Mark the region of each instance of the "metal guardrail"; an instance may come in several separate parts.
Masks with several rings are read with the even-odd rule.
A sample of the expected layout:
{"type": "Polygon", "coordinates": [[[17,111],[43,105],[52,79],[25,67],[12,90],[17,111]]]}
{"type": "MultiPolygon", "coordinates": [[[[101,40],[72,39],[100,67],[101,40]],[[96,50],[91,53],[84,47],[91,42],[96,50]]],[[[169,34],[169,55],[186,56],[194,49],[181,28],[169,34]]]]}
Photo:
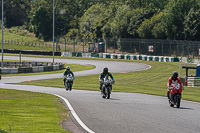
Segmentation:
{"type": "MultiPolygon", "coordinates": [[[[6,67],[28,67],[43,66],[51,66],[60,64],[62,63],[54,63],[56,64],[45,62],[27,62],[21,61],[23,62],[3,62],[5,68],[6,67]]],[[[0,65],[1,67],[1,63],[0,61],[0,65]]]]}
{"type": "Polygon", "coordinates": [[[191,86],[192,87],[196,86],[200,86],[200,77],[187,77],[187,86],[191,86]]]}
{"type": "Polygon", "coordinates": [[[0,69],[0,73],[3,74],[11,74],[24,73],[41,72],[53,71],[60,70],[64,68],[64,64],[60,63],[53,63],[55,64],[51,63],[37,62],[24,62],[23,65],[18,62],[6,62],[4,63],[8,65],[8,67],[8,68],[3,68],[0,69]],[[13,65],[15,67],[13,68],[13,65]],[[12,68],[9,68],[10,67],[12,67],[12,68]]]}

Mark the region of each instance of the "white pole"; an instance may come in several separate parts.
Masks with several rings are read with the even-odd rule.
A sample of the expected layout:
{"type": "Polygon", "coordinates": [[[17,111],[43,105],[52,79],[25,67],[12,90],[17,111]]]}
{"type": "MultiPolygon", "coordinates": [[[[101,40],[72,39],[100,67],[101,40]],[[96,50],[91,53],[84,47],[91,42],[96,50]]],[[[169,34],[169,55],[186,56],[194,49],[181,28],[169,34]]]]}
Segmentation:
{"type": "Polygon", "coordinates": [[[3,69],[3,24],[4,26],[3,21],[3,17],[4,19],[3,14],[3,0],[2,1],[2,59],[1,66],[3,69]]]}
{"type": "Polygon", "coordinates": [[[53,0],[53,64],[54,62],[54,33],[55,23],[55,19],[54,18],[55,14],[54,9],[55,11],[54,7],[55,3],[55,0],[53,0]]]}

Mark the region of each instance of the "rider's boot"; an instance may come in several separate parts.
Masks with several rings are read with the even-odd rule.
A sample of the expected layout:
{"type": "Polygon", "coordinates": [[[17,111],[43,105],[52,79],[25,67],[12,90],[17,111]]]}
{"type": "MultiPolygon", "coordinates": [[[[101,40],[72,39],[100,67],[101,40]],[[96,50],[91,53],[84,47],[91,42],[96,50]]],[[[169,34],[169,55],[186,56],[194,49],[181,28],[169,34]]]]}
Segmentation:
{"type": "Polygon", "coordinates": [[[101,90],[102,89],[102,85],[100,85],[99,89],[101,90]]]}
{"type": "Polygon", "coordinates": [[[167,91],[167,96],[169,100],[169,91],[167,91]]]}

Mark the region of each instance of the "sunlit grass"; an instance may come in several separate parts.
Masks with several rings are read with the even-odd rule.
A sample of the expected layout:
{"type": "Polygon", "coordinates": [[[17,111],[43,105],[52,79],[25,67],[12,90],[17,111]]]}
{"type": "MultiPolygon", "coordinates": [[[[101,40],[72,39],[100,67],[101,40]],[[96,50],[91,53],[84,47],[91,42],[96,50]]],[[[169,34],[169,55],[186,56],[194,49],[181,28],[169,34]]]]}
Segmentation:
{"type": "Polygon", "coordinates": [[[0,89],[0,119],[1,117],[0,124],[0,129],[4,130],[4,131],[16,133],[19,132],[27,132],[31,133],[40,132],[56,132],[63,133],[68,132],[62,127],[61,123],[62,121],[67,119],[69,115],[67,111],[65,106],[62,103],[58,97],[51,95],[48,94],[31,92],[15,90],[0,89]]]}

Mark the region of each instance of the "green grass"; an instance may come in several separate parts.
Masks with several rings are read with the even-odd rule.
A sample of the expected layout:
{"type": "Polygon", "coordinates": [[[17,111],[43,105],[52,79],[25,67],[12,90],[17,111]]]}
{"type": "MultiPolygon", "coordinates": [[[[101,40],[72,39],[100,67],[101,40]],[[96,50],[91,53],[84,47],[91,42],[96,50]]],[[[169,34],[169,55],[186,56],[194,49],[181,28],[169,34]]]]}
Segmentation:
{"type": "MultiPolygon", "coordinates": [[[[43,51],[52,51],[53,49],[52,45],[51,47],[45,47],[41,45],[42,46],[33,46],[29,45],[31,46],[25,45],[23,45],[19,44],[21,45],[11,44],[5,44],[3,45],[4,47],[4,49],[8,49],[21,50],[28,50],[43,51]]],[[[1,45],[0,43],[0,47],[2,47],[1,45]]]]}
{"type": "MultiPolygon", "coordinates": [[[[27,42],[42,43],[44,43],[44,41],[37,38],[36,38],[34,34],[27,32],[29,31],[17,29],[12,28],[10,29],[4,29],[4,40],[11,40],[9,41],[14,40],[12,41],[27,42]]],[[[0,37],[2,35],[1,31],[0,33],[0,37]]]]}
{"type": "MultiPolygon", "coordinates": [[[[151,65],[151,69],[140,71],[125,73],[114,73],[113,75],[114,77],[116,82],[113,87],[113,91],[118,92],[123,92],[142,93],[149,94],[153,95],[166,96],[167,85],[169,77],[172,75],[173,71],[178,71],[179,69],[179,65],[182,63],[161,62],[157,62],[137,61],[130,61],[132,62],[136,62],[145,63],[151,65]]],[[[73,88],[75,89],[86,90],[98,91],[99,89],[99,84],[98,79],[99,75],[90,75],[88,76],[80,76],[75,79],[73,88]]],[[[198,96],[200,93],[200,89],[197,87],[185,87],[185,89],[183,92],[183,99],[187,100],[200,102],[200,97],[198,96]]],[[[42,80],[30,82],[23,83],[19,83],[22,84],[35,85],[42,86],[63,87],[62,83],[62,79],[48,79],[46,80],[42,80]]],[[[125,61],[127,60],[122,60],[125,61]]]]}
{"type": "Polygon", "coordinates": [[[37,132],[44,133],[53,133],[57,132],[62,133],[68,132],[63,128],[62,129],[61,121],[66,120],[69,115],[67,112],[66,108],[62,103],[58,97],[48,94],[31,92],[15,90],[0,89],[0,122],[0,133],[9,132],[13,133],[20,132],[26,132],[33,133],[37,132]]]}
{"type": "Polygon", "coordinates": [[[6,131],[0,130],[0,133],[8,133],[6,131]]]}
{"type": "MultiPolygon", "coordinates": [[[[4,29],[4,40],[9,41],[9,44],[5,43],[4,44],[4,49],[9,49],[26,50],[30,50],[47,51],[52,51],[53,47],[51,46],[46,47],[41,44],[46,44],[48,43],[46,43],[42,40],[39,39],[35,37],[35,35],[25,30],[24,30],[16,27],[14,28],[8,29],[4,29]],[[37,43],[42,45],[40,46],[35,46],[31,44],[27,45],[22,45],[21,42],[37,43]],[[11,41],[20,42],[20,46],[19,44],[12,44],[11,41]]],[[[49,42],[48,44],[51,44],[53,43],[49,42]]],[[[0,37],[2,34],[3,33],[0,33],[0,37]]],[[[0,46],[1,48],[1,43],[0,46]]]]}

